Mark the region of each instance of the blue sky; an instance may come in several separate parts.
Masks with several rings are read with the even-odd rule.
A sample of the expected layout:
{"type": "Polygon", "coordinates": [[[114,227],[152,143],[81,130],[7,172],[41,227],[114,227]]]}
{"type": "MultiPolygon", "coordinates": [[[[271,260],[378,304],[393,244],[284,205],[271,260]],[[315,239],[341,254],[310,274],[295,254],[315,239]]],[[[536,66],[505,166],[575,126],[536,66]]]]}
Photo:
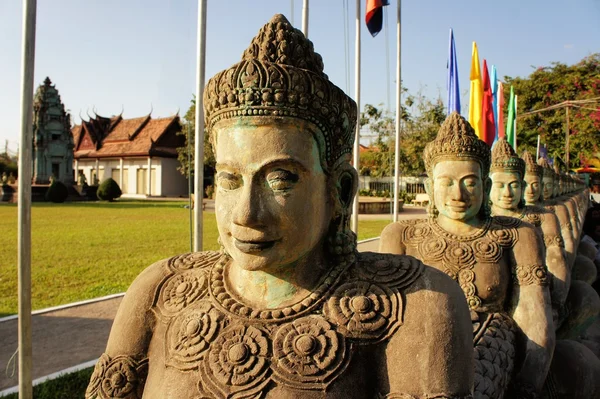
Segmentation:
{"type": "MultiPolygon", "coordinates": [[[[35,78],[36,88],[48,75],[55,84],[75,123],[79,123],[79,113],[87,120],[86,112],[109,116],[121,113],[127,118],[145,115],[153,108],[153,117],[185,113],[195,89],[197,0],[38,0],[35,78]]],[[[463,107],[462,113],[467,114],[470,62],[472,40],[477,42],[480,56],[498,67],[499,76],[527,76],[535,67],[549,65],[553,60],[570,64],[600,50],[600,0],[529,0],[479,1],[405,0],[402,5],[402,80],[412,94],[421,89],[430,98],[446,95],[446,67],[449,27],[455,32],[463,107]]],[[[292,21],[297,27],[301,26],[302,0],[208,0],[206,78],[236,62],[260,27],[275,13],[282,13],[292,21]]],[[[348,49],[350,62],[347,69],[344,30],[344,0],[311,0],[310,5],[309,37],[324,60],[325,70],[331,80],[354,97],[354,67],[355,1],[349,0],[347,16],[349,35],[348,49]]],[[[0,0],[0,121],[0,152],[4,149],[5,140],[9,140],[9,150],[17,150],[19,135],[22,6],[19,0],[0,0]]],[[[391,108],[395,110],[396,25],[395,18],[396,0],[391,0],[389,19],[390,78],[386,79],[386,40],[384,31],[372,39],[364,23],[364,0],[361,20],[362,38],[362,70],[361,103],[386,103],[390,84],[391,108]]]]}

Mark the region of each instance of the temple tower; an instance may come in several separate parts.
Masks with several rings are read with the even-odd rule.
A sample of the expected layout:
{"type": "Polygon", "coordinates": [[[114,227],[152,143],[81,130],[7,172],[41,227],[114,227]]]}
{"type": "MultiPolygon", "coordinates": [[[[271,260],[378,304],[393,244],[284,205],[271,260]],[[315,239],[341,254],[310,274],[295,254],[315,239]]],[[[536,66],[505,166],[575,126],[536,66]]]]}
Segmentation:
{"type": "Polygon", "coordinates": [[[57,90],[47,76],[43,84],[39,86],[35,94],[33,108],[34,112],[33,119],[33,184],[49,184],[51,175],[66,184],[73,184],[74,179],[73,172],[73,151],[74,145],[71,130],[70,116],[66,111],[57,90]]]}

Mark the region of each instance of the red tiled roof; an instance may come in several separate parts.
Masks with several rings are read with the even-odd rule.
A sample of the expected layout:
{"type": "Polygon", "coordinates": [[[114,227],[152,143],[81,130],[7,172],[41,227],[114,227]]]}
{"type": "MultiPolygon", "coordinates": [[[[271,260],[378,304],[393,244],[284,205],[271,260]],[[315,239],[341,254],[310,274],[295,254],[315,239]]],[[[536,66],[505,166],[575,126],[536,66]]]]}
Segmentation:
{"type": "MultiPolygon", "coordinates": [[[[175,116],[164,118],[153,119],[149,116],[130,119],[123,119],[119,116],[110,119],[99,117],[73,127],[72,132],[76,146],[74,155],[75,159],[86,158],[97,158],[143,156],[177,156],[176,147],[172,145],[156,144],[165,134],[174,135],[180,128],[179,123],[179,116],[175,116]],[[80,145],[82,138],[87,133],[96,146],[80,145]]],[[[166,140],[173,143],[180,140],[166,140]]]]}

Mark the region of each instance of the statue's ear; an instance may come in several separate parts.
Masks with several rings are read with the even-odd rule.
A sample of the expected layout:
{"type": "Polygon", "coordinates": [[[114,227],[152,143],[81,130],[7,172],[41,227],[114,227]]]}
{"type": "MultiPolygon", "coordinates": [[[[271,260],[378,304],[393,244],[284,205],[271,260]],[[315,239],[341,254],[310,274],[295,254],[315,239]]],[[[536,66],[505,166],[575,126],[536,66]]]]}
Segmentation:
{"type": "Polygon", "coordinates": [[[431,198],[433,194],[433,181],[431,178],[427,177],[424,182],[424,187],[426,192],[429,196],[431,198]]]}
{"type": "Polygon", "coordinates": [[[492,185],[492,181],[488,176],[484,181],[483,183],[484,193],[486,197],[489,197],[492,185]]]}
{"type": "Polygon", "coordinates": [[[345,168],[338,174],[337,181],[338,197],[340,202],[343,207],[347,209],[351,207],[354,197],[356,194],[358,186],[358,177],[357,173],[355,169],[351,167],[345,168]]]}

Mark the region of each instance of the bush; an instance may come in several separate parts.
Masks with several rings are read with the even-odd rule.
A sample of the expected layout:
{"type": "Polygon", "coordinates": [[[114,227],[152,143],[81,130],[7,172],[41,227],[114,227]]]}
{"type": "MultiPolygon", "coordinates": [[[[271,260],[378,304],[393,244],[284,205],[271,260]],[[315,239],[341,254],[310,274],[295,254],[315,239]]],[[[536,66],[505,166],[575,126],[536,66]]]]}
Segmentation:
{"type": "MultiPolygon", "coordinates": [[[[89,384],[94,367],[90,367],[73,373],[61,375],[55,379],[49,380],[33,387],[33,397],[37,399],[73,398],[83,398],[88,384],[89,384]]],[[[0,396],[4,399],[18,399],[18,393],[14,393],[6,396],[0,396]]]]}
{"type": "Polygon", "coordinates": [[[65,184],[57,180],[54,180],[46,192],[45,197],[46,201],[50,201],[56,203],[63,203],[68,196],[68,189],[65,184]]]}
{"type": "Polygon", "coordinates": [[[122,194],[121,190],[119,186],[115,180],[111,178],[108,178],[102,182],[98,188],[97,193],[97,197],[101,200],[112,201],[115,199],[119,198],[122,194]]]}

